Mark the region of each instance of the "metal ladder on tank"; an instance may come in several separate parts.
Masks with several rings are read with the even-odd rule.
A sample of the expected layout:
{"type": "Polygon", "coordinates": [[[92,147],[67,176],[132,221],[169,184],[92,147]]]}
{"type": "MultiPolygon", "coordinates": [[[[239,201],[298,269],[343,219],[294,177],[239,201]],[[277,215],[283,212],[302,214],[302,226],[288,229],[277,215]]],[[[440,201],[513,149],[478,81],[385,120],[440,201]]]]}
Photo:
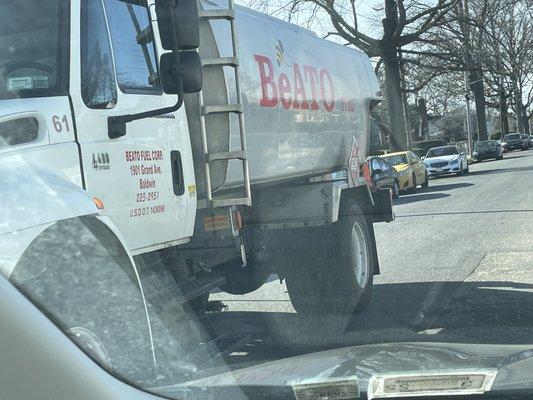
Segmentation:
{"type": "Polygon", "coordinates": [[[249,166],[247,153],[246,134],[243,111],[239,67],[237,33],[236,29],[234,0],[228,0],[228,9],[206,10],[200,10],[200,19],[207,20],[227,20],[230,24],[232,47],[232,56],[201,60],[204,68],[213,67],[230,67],[234,70],[237,104],[205,106],[203,92],[199,93],[201,139],[203,148],[205,167],[205,174],[206,194],[208,207],[212,208],[236,206],[242,205],[251,207],[251,188],[249,166]],[[240,137],[240,150],[214,153],[209,152],[206,124],[206,117],[215,114],[238,114],[240,137]],[[214,198],[211,179],[211,163],[217,161],[228,161],[228,165],[231,160],[241,160],[244,183],[244,197],[225,197],[214,198]]]}

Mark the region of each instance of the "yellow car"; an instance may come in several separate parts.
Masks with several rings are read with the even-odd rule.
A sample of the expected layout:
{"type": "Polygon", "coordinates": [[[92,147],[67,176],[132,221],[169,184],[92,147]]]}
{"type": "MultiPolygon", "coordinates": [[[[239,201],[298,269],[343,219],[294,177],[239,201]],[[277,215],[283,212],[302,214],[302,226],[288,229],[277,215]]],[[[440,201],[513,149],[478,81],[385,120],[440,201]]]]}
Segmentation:
{"type": "Polygon", "coordinates": [[[418,185],[426,189],[429,185],[429,176],[425,166],[421,159],[417,155],[410,151],[405,151],[403,152],[391,153],[381,157],[390,165],[395,169],[398,175],[398,182],[401,190],[403,191],[408,190],[412,192],[416,192],[418,185]]]}

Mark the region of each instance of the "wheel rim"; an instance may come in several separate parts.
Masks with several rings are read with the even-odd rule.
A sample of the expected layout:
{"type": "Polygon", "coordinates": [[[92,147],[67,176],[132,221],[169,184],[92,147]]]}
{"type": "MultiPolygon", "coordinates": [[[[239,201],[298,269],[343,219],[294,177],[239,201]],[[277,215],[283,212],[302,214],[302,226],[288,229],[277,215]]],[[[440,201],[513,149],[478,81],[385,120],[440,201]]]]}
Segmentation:
{"type": "Polygon", "coordinates": [[[370,274],[368,256],[368,250],[366,240],[362,226],[358,223],[355,223],[352,228],[351,243],[351,254],[354,271],[357,282],[361,288],[365,288],[368,283],[370,274]]]}

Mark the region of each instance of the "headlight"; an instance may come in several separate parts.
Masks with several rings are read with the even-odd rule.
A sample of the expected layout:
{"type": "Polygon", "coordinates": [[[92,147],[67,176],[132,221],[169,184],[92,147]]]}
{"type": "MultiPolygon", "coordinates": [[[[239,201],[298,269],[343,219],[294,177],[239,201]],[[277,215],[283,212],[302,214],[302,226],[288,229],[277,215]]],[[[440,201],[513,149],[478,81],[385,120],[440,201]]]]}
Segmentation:
{"type": "Polygon", "coordinates": [[[400,172],[399,171],[398,176],[401,177],[409,175],[409,171],[407,170],[405,171],[400,172]]]}
{"type": "Polygon", "coordinates": [[[457,159],[456,159],[452,161],[451,160],[450,165],[453,165],[458,164],[459,160],[457,159]]]}
{"type": "Polygon", "coordinates": [[[478,154],[478,152],[474,151],[473,154],[473,156],[477,156],[478,154]]]}

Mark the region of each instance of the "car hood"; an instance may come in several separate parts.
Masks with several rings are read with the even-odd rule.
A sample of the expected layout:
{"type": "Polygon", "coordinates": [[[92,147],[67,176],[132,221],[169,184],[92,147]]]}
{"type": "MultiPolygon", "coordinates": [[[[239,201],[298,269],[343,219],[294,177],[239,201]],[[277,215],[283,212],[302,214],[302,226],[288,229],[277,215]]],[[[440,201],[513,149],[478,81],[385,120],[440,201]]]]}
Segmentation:
{"type": "Polygon", "coordinates": [[[177,386],[165,388],[172,394],[187,398],[215,398],[219,400],[254,399],[259,398],[280,399],[293,398],[292,392],[308,384],[327,388],[333,386],[340,380],[356,386],[361,394],[368,392],[371,398],[373,389],[380,378],[411,375],[416,376],[425,375],[430,380],[437,376],[445,376],[462,374],[487,376],[487,385],[484,389],[492,392],[506,390],[533,390],[533,346],[511,345],[488,345],[425,343],[393,343],[389,344],[350,347],[311,354],[264,364],[214,376],[189,383],[185,386],[177,386]]]}
{"type": "Polygon", "coordinates": [[[438,162],[449,162],[454,160],[458,158],[460,156],[456,154],[456,155],[445,156],[437,157],[433,157],[425,158],[424,162],[431,162],[429,163],[438,162]]]}
{"type": "Polygon", "coordinates": [[[396,170],[397,173],[402,172],[408,169],[409,169],[410,165],[408,164],[399,164],[392,167],[396,170]]]}

